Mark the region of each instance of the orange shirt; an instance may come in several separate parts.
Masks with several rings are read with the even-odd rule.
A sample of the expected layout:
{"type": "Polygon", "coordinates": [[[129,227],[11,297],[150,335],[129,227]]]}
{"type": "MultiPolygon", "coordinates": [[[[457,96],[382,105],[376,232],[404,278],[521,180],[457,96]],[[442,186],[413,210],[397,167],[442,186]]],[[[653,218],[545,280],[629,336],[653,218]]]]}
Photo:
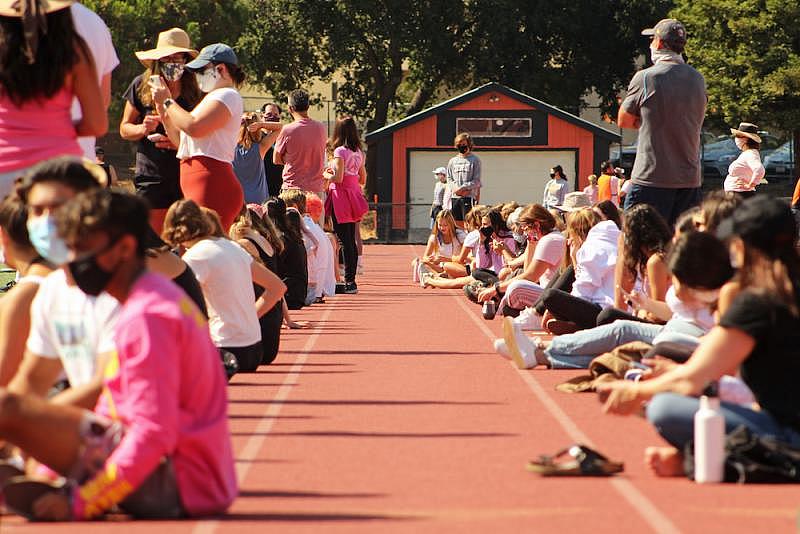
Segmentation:
{"type": "Polygon", "coordinates": [[[792,198],[791,206],[794,207],[800,207],[799,202],[800,204],[800,179],[798,179],[795,188],[792,198]]]}
{"type": "Polygon", "coordinates": [[[612,179],[611,175],[601,174],[598,178],[597,184],[598,188],[598,192],[597,201],[599,202],[605,200],[611,200],[617,205],[619,201],[619,183],[618,179],[612,179]]]}

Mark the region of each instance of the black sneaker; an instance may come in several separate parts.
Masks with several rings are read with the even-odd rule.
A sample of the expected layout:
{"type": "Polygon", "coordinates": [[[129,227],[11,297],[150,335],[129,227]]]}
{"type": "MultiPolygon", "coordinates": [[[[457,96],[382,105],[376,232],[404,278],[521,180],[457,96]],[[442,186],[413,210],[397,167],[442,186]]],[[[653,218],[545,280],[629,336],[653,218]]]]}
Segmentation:
{"type": "Polygon", "coordinates": [[[345,285],[344,292],[346,294],[357,294],[358,292],[357,286],[355,282],[353,282],[345,285]]]}
{"type": "Polygon", "coordinates": [[[337,283],[335,289],[335,294],[345,294],[347,285],[342,283],[337,283]]]}

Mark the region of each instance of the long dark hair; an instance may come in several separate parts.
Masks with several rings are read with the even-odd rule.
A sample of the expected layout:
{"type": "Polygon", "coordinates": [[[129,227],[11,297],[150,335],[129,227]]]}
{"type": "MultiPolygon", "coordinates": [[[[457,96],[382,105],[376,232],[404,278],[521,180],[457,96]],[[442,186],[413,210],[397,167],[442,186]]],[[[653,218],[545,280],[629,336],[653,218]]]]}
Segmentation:
{"type": "MultiPolygon", "coordinates": [[[[494,234],[499,238],[506,238],[512,235],[506,224],[506,222],[499,210],[492,209],[485,215],[489,219],[490,225],[494,231],[494,234]]],[[[492,237],[490,236],[484,238],[483,244],[487,255],[491,252],[491,247],[492,237]]]]}
{"type": "Polygon", "coordinates": [[[331,138],[328,143],[328,151],[331,155],[336,147],[343,146],[354,152],[361,150],[362,146],[358,133],[358,129],[354,119],[350,116],[345,116],[337,121],[331,138]]]}
{"type": "Polygon", "coordinates": [[[645,272],[648,259],[653,254],[665,254],[672,238],[672,232],[667,223],[655,208],[647,204],[638,204],[626,212],[623,223],[624,231],[624,265],[632,277],[636,277],[645,272]]]}
{"type": "Polygon", "coordinates": [[[65,8],[46,14],[47,33],[40,32],[33,63],[29,63],[24,52],[27,46],[21,18],[12,17],[0,17],[0,93],[18,107],[29,101],[50,99],[63,88],[67,77],[75,65],[83,59],[91,64],[93,60],[85,42],[76,32],[70,8],[65,8]]]}
{"type": "Polygon", "coordinates": [[[287,218],[287,211],[285,202],[280,197],[271,197],[266,203],[267,215],[283,235],[285,239],[301,244],[303,243],[302,235],[300,229],[292,225],[287,218]]]}

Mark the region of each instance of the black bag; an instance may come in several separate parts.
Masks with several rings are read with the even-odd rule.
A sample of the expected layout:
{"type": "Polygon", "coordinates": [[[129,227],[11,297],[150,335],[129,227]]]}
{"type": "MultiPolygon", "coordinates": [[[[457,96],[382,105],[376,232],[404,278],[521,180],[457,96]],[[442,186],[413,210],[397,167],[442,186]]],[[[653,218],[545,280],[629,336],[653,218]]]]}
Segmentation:
{"type": "MultiPolygon", "coordinates": [[[[746,426],[742,425],[726,436],[725,447],[726,452],[724,482],[749,483],[800,483],[800,448],[788,444],[771,437],[756,436],[746,426]]],[[[684,467],[688,478],[694,480],[694,442],[691,441],[686,445],[684,467]]]]}

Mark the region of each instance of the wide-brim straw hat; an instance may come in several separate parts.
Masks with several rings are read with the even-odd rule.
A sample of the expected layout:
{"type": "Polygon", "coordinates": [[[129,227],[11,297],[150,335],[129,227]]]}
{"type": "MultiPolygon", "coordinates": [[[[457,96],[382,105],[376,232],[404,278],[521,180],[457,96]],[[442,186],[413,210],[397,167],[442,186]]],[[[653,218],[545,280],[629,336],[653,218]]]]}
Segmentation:
{"type": "MultiPolygon", "coordinates": [[[[11,17],[21,17],[24,0],[0,0],[0,16],[11,17]]],[[[75,0],[35,0],[31,3],[39,3],[40,12],[46,14],[66,8],[73,4],[75,0]]]]}
{"type": "Polygon", "coordinates": [[[575,191],[577,192],[572,192],[565,195],[563,204],[554,206],[554,208],[564,212],[572,212],[581,210],[587,208],[591,208],[592,206],[591,200],[587,194],[581,191],[575,191]]]}
{"type": "Polygon", "coordinates": [[[739,124],[738,128],[731,128],[730,130],[732,135],[742,137],[746,137],[754,141],[759,144],[761,144],[762,140],[758,133],[758,127],[751,123],[747,123],[743,122],[739,124]]]}
{"type": "Polygon", "coordinates": [[[135,52],[136,57],[147,67],[153,62],[176,53],[187,53],[193,58],[198,55],[198,51],[190,48],[191,44],[188,34],[183,30],[179,28],[173,28],[159,33],[157,43],[155,48],[148,50],[135,52]]]}

